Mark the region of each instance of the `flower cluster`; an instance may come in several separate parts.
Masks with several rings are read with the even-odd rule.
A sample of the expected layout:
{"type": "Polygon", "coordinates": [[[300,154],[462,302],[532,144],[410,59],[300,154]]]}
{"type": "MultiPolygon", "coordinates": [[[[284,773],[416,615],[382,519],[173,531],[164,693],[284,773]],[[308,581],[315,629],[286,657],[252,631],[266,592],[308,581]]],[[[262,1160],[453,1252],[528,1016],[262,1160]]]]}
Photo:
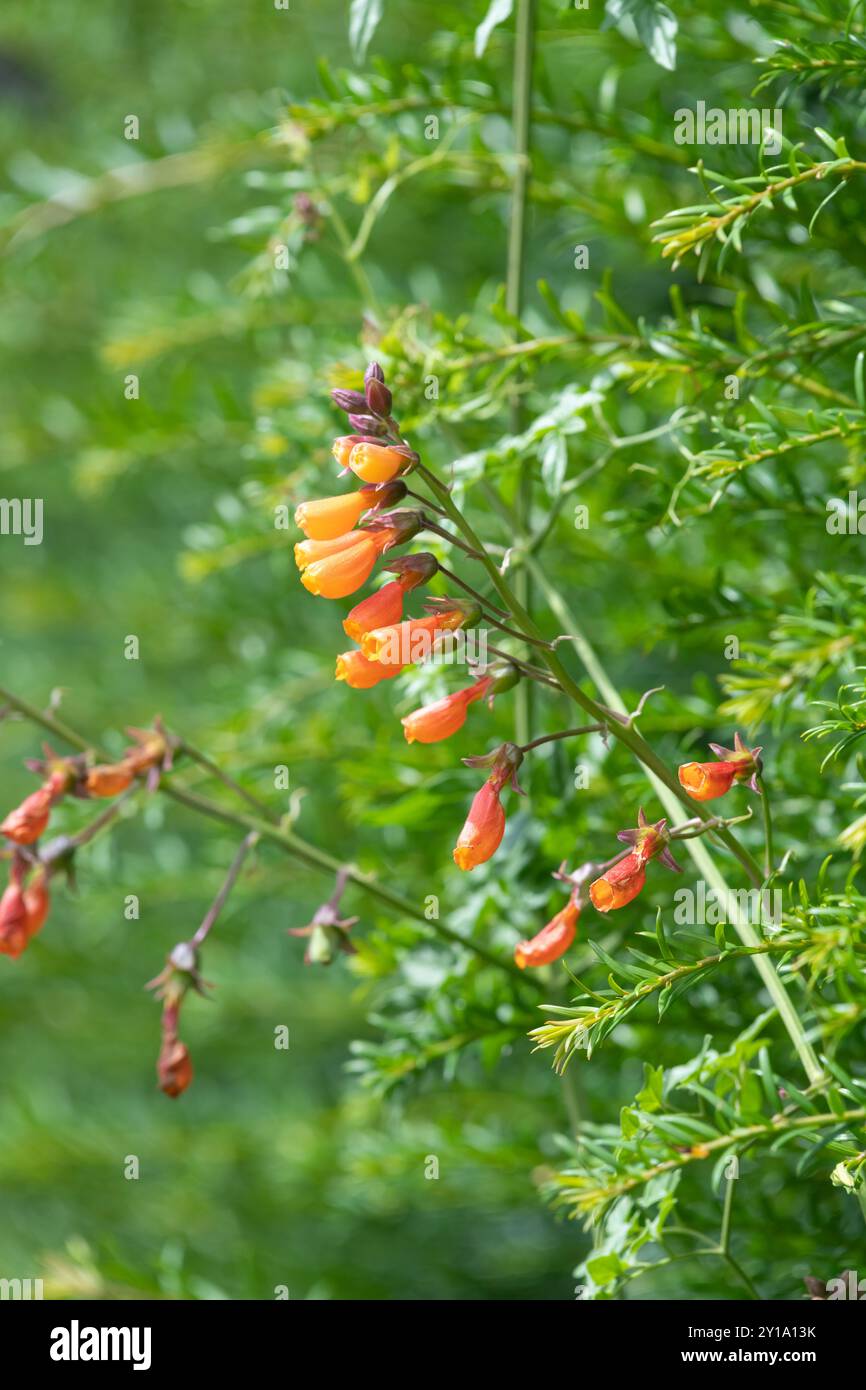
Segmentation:
{"type": "Polygon", "coordinates": [[[153,730],[127,729],[134,743],[116,764],[90,764],[84,755],[61,757],[45,744],[43,759],[27,760],[26,767],[44,778],[39,788],[8,813],[0,825],[0,833],[13,847],[8,885],[0,900],[0,953],[17,959],[45,922],[50,905],[49,878],[64,859],[59,855],[42,860],[37,844],[48,828],[53,807],[67,795],[85,799],[115,797],[127,789],[138,776],[146,776],[150,785],[171,762],[175,744],[157,718],[153,730]]]}
{"type": "MultiPolygon", "coordinates": [[[[380,365],[372,363],[365,372],[364,391],[335,389],[332,400],[346,413],[354,433],[336,438],[332,451],[344,474],[352,474],[363,486],[343,495],[300,503],[294,519],[306,538],[293,551],[303,585],[315,595],[336,599],[355,593],[369,578],[379,557],[433,525],[421,510],[386,510],[408,495],[404,479],[421,461],[401,437],[392,413],[393,402],[380,365]]],[[[446,635],[479,623],[482,607],[474,599],[441,597],[428,600],[424,617],[404,618],[404,600],[411,591],[432,579],[440,567],[434,555],[423,552],[400,557],[384,567],[398,576],[355,605],[342,623],[345,633],[357,646],[337,656],[336,677],[355,689],[369,689],[430,656],[446,635]]],[[[455,863],[469,870],[489,859],[501,843],[506,818],[498,796],[507,780],[513,780],[521,755],[511,744],[468,764],[492,766],[490,777],[476,796],[454,852],[455,863]]],[[[509,689],[519,677],[516,667],[506,660],[476,673],[471,684],[402,718],[406,742],[435,743],[451,737],[464,725],[470,705],[509,689]]]]}
{"type": "MultiPolygon", "coordinates": [[[[632,847],[601,866],[586,864],[569,876],[562,869],[554,876],[573,884],[569,901],[533,939],[518,943],[513,956],[519,968],[543,965],[559,959],[572,945],[583,905],[583,884],[601,867],[603,871],[589,885],[589,899],[597,911],[603,914],[627,906],[645,887],[647,866],[653,859],[676,873],[681,871],[670,850],[671,840],[684,836],[702,823],[692,823],[673,832],[668,829],[666,818],[650,825],[641,807],[636,827],[619,831],[616,838],[632,847]]],[[[737,782],[747,782],[752,789],[760,792],[759,778],[761,773],[760,748],[748,749],[736,732],[732,751],[715,744],[709,745],[721,761],[701,764],[695,762],[683,765],[678,770],[680,782],[695,800],[701,801],[722,796],[737,782]]]]}

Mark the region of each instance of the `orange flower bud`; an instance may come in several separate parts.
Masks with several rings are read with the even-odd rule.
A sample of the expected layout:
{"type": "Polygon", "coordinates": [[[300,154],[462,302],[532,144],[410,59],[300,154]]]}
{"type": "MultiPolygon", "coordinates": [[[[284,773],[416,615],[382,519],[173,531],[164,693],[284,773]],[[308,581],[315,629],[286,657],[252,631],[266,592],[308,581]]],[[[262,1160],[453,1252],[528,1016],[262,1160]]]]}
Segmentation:
{"type": "Polygon", "coordinates": [[[440,634],[460,628],[466,621],[466,612],[461,608],[432,613],[424,618],[406,620],[398,624],[374,629],[363,636],[361,644],[363,653],[371,660],[378,660],[383,657],[390,662],[400,659],[404,664],[413,663],[430,656],[435,640],[440,634]]]}
{"type": "Polygon", "coordinates": [[[337,657],[335,678],[346,682],[353,689],[369,689],[384,680],[394,678],[403,668],[399,665],[391,665],[367,660],[359,650],[352,650],[337,657]]]}
{"type": "Polygon", "coordinates": [[[365,635],[374,628],[392,625],[399,622],[402,616],[404,598],[406,587],[399,579],[388,583],[354,607],[349,613],[343,623],[344,630],[349,638],[360,643],[365,635]]]}
{"type": "Polygon", "coordinates": [[[13,959],[19,957],[25,948],[28,940],[28,914],[23,891],[18,881],[14,877],[0,898],[0,953],[8,955],[13,959]]]}
{"type": "Polygon", "coordinates": [[[193,1069],[188,1049],[180,1040],[173,1036],[169,1035],[164,1037],[157,1065],[159,1088],[167,1095],[174,1098],[183,1093],[189,1086],[193,1078],[193,1069]]]}
{"type": "Polygon", "coordinates": [[[501,843],[505,828],[505,813],[499,799],[499,788],[489,781],[482,786],[473,799],[467,819],[459,835],[453,854],[454,861],[461,870],[468,871],[489,860],[495,853],[501,843]]]}
{"type": "Polygon", "coordinates": [[[45,785],[25,798],[20,805],[8,814],[0,826],[0,833],[19,845],[28,845],[37,841],[48,825],[51,807],[56,795],[50,784],[45,785]]]}
{"type": "Polygon", "coordinates": [[[31,939],[40,931],[46,920],[50,906],[50,899],[48,873],[42,868],[37,871],[24,892],[24,900],[27,916],[27,941],[31,939]]]}
{"type": "Polygon", "coordinates": [[[127,789],[133,781],[134,771],[128,760],[115,764],[94,766],[88,771],[85,779],[84,788],[88,795],[98,797],[112,797],[127,789]]]}
{"type": "Polygon", "coordinates": [[[374,484],[386,482],[395,477],[408,462],[406,455],[391,447],[372,443],[359,443],[353,448],[348,460],[350,469],[365,482],[374,484]]]}
{"type": "Polygon", "coordinates": [[[514,958],[519,968],[536,967],[555,961],[565,954],[572,944],[576,933],[580,909],[571,898],[566,906],[558,912],[546,926],[532,939],[521,942],[515,947],[514,958]]]}
{"type": "Polygon", "coordinates": [[[703,801],[714,799],[727,793],[735,781],[746,781],[753,790],[760,792],[758,777],[761,771],[760,746],[750,749],[745,746],[738,732],[734,732],[734,749],[729,749],[717,744],[708,745],[720,760],[714,763],[703,763],[693,762],[678,767],[679,782],[694,800],[703,801]]]}
{"type": "Polygon", "coordinates": [[[342,495],[304,502],[297,507],[294,516],[295,522],[309,539],[315,541],[327,541],[341,536],[350,531],[357,523],[364,511],[372,505],[369,495],[365,496],[362,489],[342,495]]]}
{"type": "Polygon", "coordinates": [[[407,742],[417,741],[426,744],[434,743],[449,738],[465,724],[468,706],[485,695],[492,683],[492,677],[483,677],[470,686],[445,697],[413,712],[401,720],[407,742]]]}
{"type": "Polygon", "coordinates": [[[645,861],[638,852],[632,852],[609,869],[590,886],[590,897],[595,909],[604,913],[624,906],[636,897],[644,887],[646,874],[645,861]]]}

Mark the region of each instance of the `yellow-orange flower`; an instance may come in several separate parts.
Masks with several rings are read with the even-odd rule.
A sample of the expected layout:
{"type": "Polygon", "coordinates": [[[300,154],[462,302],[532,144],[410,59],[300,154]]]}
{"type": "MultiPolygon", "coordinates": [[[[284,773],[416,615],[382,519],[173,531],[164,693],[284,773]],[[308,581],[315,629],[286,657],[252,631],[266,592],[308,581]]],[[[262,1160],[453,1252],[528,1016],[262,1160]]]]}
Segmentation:
{"type": "Polygon", "coordinates": [[[298,506],[294,515],[295,522],[308,539],[315,541],[327,541],[341,536],[350,531],[357,523],[364,511],[372,505],[370,494],[360,489],[343,495],[307,501],[298,506]]]}
{"type": "Polygon", "coordinates": [[[371,443],[358,443],[351,451],[348,462],[352,471],[365,482],[375,484],[386,482],[394,478],[407,463],[407,459],[404,454],[388,446],[371,443]]]}
{"type": "MultiPolygon", "coordinates": [[[[311,593],[331,599],[344,597],[355,592],[366,582],[381,552],[380,547],[369,533],[353,533],[354,543],[310,564],[301,575],[302,584],[311,593]]],[[[329,545],[333,542],[306,542],[307,545],[329,545]]]]}
{"type": "Polygon", "coordinates": [[[485,695],[492,682],[492,677],[482,677],[472,685],[412,712],[401,720],[407,742],[417,741],[426,745],[449,738],[465,724],[468,706],[485,695]]]}
{"type": "Polygon", "coordinates": [[[372,532],[348,530],[337,536],[327,539],[310,539],[294,544],[294,556],[296,565],[301,572],[313,564],[340,554],[359,544],[367,543],[371,538],[372,532]]]}
{"type": "Polygon", "coordinates": [[[369,661],[359,650],[354,650],[338,655],[336,665],[336,680],[345,682],[353,689],[369,689],[384,680],[393,678],[402,670],[402,666],[369,661]]]}
{"type": "Polygon", "coordinates": [[[558,912],[533,939],[520,942],[515,948],[514,959],[519,968],[537,967],[559,959],[571,946],[575,938],[580,909],[571,898],[566,906],[558,912]]]}
{"type": "Polygon", "coordinates": [[[472,802],[468,816],[458,838],[453,854],[454,861],[461,870],[468,871],[489,860],[495,853],[501,843],[505,828],[505,813],[499,798],[499,787],[488,780],[476,794],[472,802]]]}

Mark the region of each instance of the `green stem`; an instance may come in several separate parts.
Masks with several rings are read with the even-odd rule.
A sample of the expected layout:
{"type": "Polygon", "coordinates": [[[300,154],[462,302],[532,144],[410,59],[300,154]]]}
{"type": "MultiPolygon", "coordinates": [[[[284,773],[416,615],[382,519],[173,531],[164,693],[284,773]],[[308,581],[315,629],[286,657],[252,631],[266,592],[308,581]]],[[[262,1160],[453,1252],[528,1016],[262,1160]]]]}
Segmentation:
{"type": "MultiPolygon", "coordinates": [[[[190,809],[271,842],[306,865],[334,876],[345,867],[342,863],[278,823],[244,812],[236,812],[187,789],[179,787],[163,776],[159,789],[167,796],[190,809]]],[[[400,915],[412,918],[443,939],[467,949],[490,965],[506,971],[515,979],[534,988],[542,988],[533,977],[528,977],[514,964],[434,919],[429,921],[421,907],[353,867],[347,869],[347,878],[356,886],[400,915]]],[[[81,751],[92,751],[107,756],[95,744],[89,743],[72,728],[0,686],[0,698],[26,718],[81,751]]]]}
{"type": "Polygon", "coordinates": [[[765,844],[765,877],[768,881],[773,873],[774,863],[772,814],[770,800],[763,776],[759,775],[757,779],[757,783],[760,789],[763,817],[765,844]]]}
{"type": "MultiPolygon", "coordinates": [[[[530,175],[530,131],[533,76],[534,24],[534,0],[517,0],[513,78],[513,121],[515,168],[510,199],[506,289],[506,310],[519,323],[523,308],[527,198],[530,175]]],[[[515,742],[525,745],[531,738],[532,712],[532,687],[524,682],[515,691],[515,742]]],[[[515,507],[520,530],[529,529],[532,500],[532,472],[530,463],[525,460],[518,485],[515,507]]],[[[520,434],[523,412],[519,385],[515,377],[516,388],[511,392],[510,425],[512,434],[520,434]]],[[[516,593],[521,606],[528,611],[531,607],[531,586],[528,572],[522,569],[517,576],[516,593]]]]}

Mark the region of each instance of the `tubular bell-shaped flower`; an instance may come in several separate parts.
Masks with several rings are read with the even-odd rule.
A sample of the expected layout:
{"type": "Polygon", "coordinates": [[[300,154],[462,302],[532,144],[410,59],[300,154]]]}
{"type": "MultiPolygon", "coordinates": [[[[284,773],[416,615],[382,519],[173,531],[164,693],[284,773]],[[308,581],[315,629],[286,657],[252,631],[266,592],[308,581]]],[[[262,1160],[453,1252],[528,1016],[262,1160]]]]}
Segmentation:
{"type": "Polygon", "coordinates": [[[374,687],[384,680],[392,679],[404,669],[401,664],[390,665],[386,663],[369,661],[359,650],[353,650],[337,656],[335,680],[344,681],[353,689],[366,689],[374,687]]]}
{"type": "Polygon", "coordinates": [[[514,951],[514,959],[519,968],[535,967],[550,963],[560,958],[570,949],[575,937],[581,910],[574,892],[568,902],[532,939],[519,942],[514,951]]]}
{"type": "Polygon", "coordinates": [[[453,854],[454,861],[460,870],[469,871],[489,860],[495,853],[502,841],[506,822],[505,813],[499,798],[505,783],[510,782],[512,789],[522,794],[517,781],[517,771],[523,759],[522,751],[514,744],[506,743],[490,754],[462,760],[471,767],[488,766],[493,768],[488,779],[473,799],[468,816],[458,838],[453,854]]]}
{"type": "Polygon", "coordinates": [[[401,620],[405,595],[419,585],[427,581],[437,571],[438,563],[433,556],[425,553],[402,557],[385,567],[398,574],[398,579],[391,581],[352,609],[343,623],[344,630],[351,639],[360,643],[365,635],[373,629],[394,625],[401,620]]]}
{"type": "Polygon", "coordinates": [[[465,722],[469,705],[485,696],[491,688],[494,678],[488,675],[480,678],[472,685],[412,712],[401,720],[407,742],[434,743],[447,739],[459,730],[465,722]]]}
{"type": "Polygon", "coordinates": [[[366,511],[397,505],[406,496],[406,485],[397,480],[379,485],[368,485],[343,495],[308,501],[299,505],[295,512],[295,522],[310,541],[325,541],[337,538],[351,531],[366,511]]]}
{"type": "Polygon", "coordinates": [[[389,482],[414,462],[417,456],[401,446],[393,446],[379,443],[363,442],[355,445],[349,456],[348,465],[352,472],[366,483],[375,484],[389,482]]]}
{"type": "Polygon", "coordinates": [[[729,749],[717,744],[708,745],[720,761],[707,763],[692,762],[678,767],[679,781],[692,799],[699,801],[715,799],[727,793],[735,782],[747,782],[752,791],[761,792],[758,780],[761,771],[760,746],[750,749],[744,744],[738,732],[734,732],[734,749],[729,749]]]}
{"type": "Polygon", "coordinates": [[[619,831],[616,838],[633,846],[633,850],[606,870],[590,887],[590,899],[598,911],[605,912],[624,906],[640,893],[645,884],[645,867],[650,860],[656,858],[666,867],[675,872],[682,872],[670,851],[670,838],[665,817],[653,824],[649,823],[642,807],[639,811],[637,828],[619,831]]]}
{"type": "Polygon", "coordinates": [[[634,851],[613,865],[598,879],[590,887],[590,898],[596,910],[604,913],[626,905],[641,892],[645,884],[646,875],[645,861],[634,851]]]}
{"type": "Polygon", "coordinates": [[[423,618],[405,620],[398,624],[374,629],[363,636],[361,645],[363,653],[371,660],[401,661],[414,664],[429,657],[438,638],[444,634],[477,623],[481,614],[480,606],[473,601],[460,599],[433,599],[426,606],[433,611],[423,618]]]}

